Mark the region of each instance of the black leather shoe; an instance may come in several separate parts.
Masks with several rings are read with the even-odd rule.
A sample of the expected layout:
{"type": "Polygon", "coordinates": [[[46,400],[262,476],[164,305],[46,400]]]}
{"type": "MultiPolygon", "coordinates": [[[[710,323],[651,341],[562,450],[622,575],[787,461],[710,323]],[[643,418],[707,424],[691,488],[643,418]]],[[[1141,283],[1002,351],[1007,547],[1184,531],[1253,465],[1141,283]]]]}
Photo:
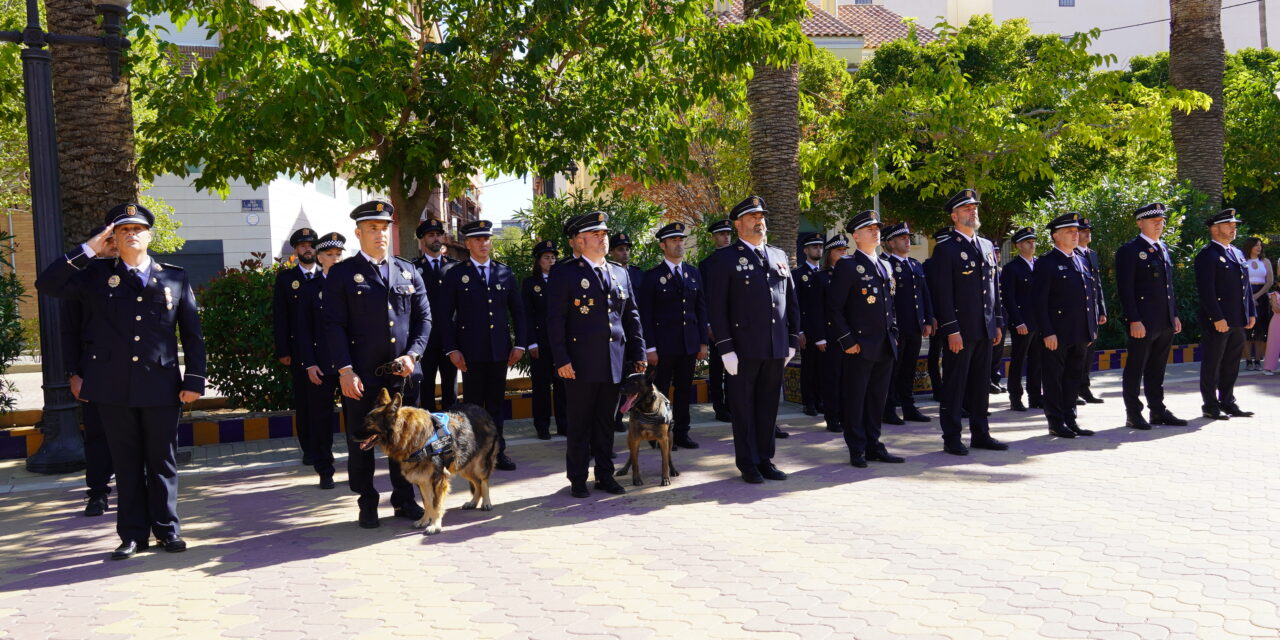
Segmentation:
{"type": "Polygon", "coordinates": [[[104,514],[108,506],[107,496],[90,496],[87,501],[84,511],[84,515],[92,517],[96,516],[100,516],[104,514]]]}
{"type": "Polygon", "coordinates": [[[179,536],[175,536],[164,541],[158,541],[158,545],[162,547],[166,553],[179,553],[187,550],[187,543],[179,536]]]}
{"type": "Polygon", "coordinates": [[[1099,404],[1104,403],[1104,400],[1091,394],[1087,394],[1082,396],[1082,397],[1086,403],[1095,404],[1099,404]]]}
{"type": "Polygon", "coordinates": [[[596,481],[594,485],[595,489],[604,491],[610,494],[617,495],[621,495],[626,493],[626,489],[610,476],[606,476],[605,478],[596,481]]]}
{"type": "Polygon", "coordinates": [[[741,477],[746,483],[753,484],[762,484],[764,481],[764,477],[757,471],[749,471],[747,472],[742,472],[741,477]]]}
{"type": "Polygon", "coordinates": [[[1237,406],[1224,407],[1223,411],[1230,416],[1244,418],[1253,416],[1255,412],[1242,410],[1237,406]]]}
{"type": "Polygon", "coordinates": [[[500,453],[498,456],[497,461],[495,466],[497,470],[510,471],[517,469],[516,463],[515,463],[504,453],[500,453]]]}
{"type": "Polygon", "coordinates": [[[697,442],[686,436],[682,438],[675,438],[674,443],[677,447],[687,449],[697,449],[701,446],[697,442]]]}
{"type": "Polygon", "coordinates": [[[884,413],[881,423],[893,425],[904,425],[905,421],[897,415],[896,410],[889,410],[884,413]]]}
{"type": "Polygon", "coordinates": [[[818,416],[818,411],[815,407],[809,406],[805,406],[803,410],[804,415],[811,416],[818,416]]]}
{"type": "Polygon", "coordinates": [[[1075,438],[1077,434],[1065,426],[1049,426],[1049,433],[1051,435],[1063,438],[1075,438]]]}
{"type": "Polygon", "coordinates": [[[1203,417],[1213,420],[1229,420],[1230,416],[1216,409],[1212,410],[1207,410],[1203,411],[1203,417]]]}
{"type": "Polygon", "coordinates": [[[327,490],[335,488],[335,483],[331,474],[327,475],[321,475],[319,483],[319,488],[322,489],[327,490]]]}
{"type": "Polygon", "coordinates": [[[850,454],[850,465],[857,468],[865,468],[869,465],[863,454],[850,454]]]}
{"type": "Polygon", "coordinates": [[[1125,424],[1126,428],[1129,428],[1141,430],[1150,430],[1154,427],[1140,415],[1128,417],[1125,424]]]}
{"type": "Polygon", "coordinates": [[[840,426],[828,424],[825,431],[836,433],[843,433],[843,429],[840,426]]]}
{"type": "Polygon", "coordinates": [[[1091,436],[1096,435],[1094,431],[1087,429],[1081,428],[1077,425],[1070,425],[1070,424],[1066,427],[1071,430],[1075,435],[1080,436],[1091,436]]]}
{"type": "Polygon", "coordinates": [[[774,433],[774,437],[777,439],[782,439],[789,438],[790,434],[779,427],[775,426],[774,433]]]}
{"type": "Polygon", "coordinates": [[[971,440],[969,447],[972,448],[997,451],[1003,451],[1009,449],[1008,445],[991,437],[981,439],[971,440]]]}
{"type": "Polygon", "coordinates": [[[732,422],[731,414],[725,410],[721,412],[716,412],[714,417],[716,421],[724,422],[728,423],[732,422]]]}
{"type": "Polygon", "coordinates": [[[989,383],[989,392],[992,394],[1000,394],[1005,392],[1005,389],[997,383],[989,383]]]}
{"type": "Polygon", "coordinates": [[[423,508],[415,502],[414,502],[395,508],[393,514],[394,517],[407,519],[416,521],[420,519],[424,516],[425,512],[423,508]]]}
{"type": "Polygon", "coordinates": [[[551,440],[551,435],[549,430],[543,430],[537,430],[536,435],[537,439],[544,440],[551,440]]]}
{"type": "Polygon", "coordinates": [[[969,453],[969,448],[961,443],[944,443],[944,451],[949,454],[959,456],[967,456],[969,453]]]}
{"type": "Polygon", "coordinates": [[[1028,404],[1028,409],[1043,409],[1043,402],[1039,399],[1031,399],[1028,404]]]}
{"type": "Polygon", "coordinates": [[[113,560],[122,560],[130,558],[140,551],[148,548],[148,541],[139,541],[128,540],[123,542],[111,553],[110,558],[113,560]]]}
{"type": "Polygon", "coordinates": [[[869,461],[876,461],[886,463],[901,463],[906,462],[904,458],[890,454],[884,447],[880,447],[879,450],[869,452],[865,455],[865,459],[869,461]]]}
{"type": "Polygon", "coordinates": [[[367,529],[374,529],[379,528],[380,524],[377,508],[376,507],[368,509],[361,508],[359,513],[358,524],[360,528],[367,529]]]}
{"type": "Polygon", "coordinates": [[[1077,406],[1083,406],[1087,404],[1085,400],[1082,398],[1077,398],[1075,402],[1076,407],[1077,406]]]}
{"type": "Polygon", "coordinates": [[[1021,398],[1010,398],[1010,409],[1014,411],[1023,412],[1027,411],[1027,407],[1022,402],[1021,398]]]}
{"type": "Polygon", "coordinates": [[[1150,422],[1155,425],[1176,426],[1188,426],[1188,421],[1177,417],[1167,410],[1158,413],[1153,411],[1150,415],[1150,422]]]}
{"type": "Polygon", "coordinates": [[[570,492],[572,497],[581,499],[590,497],[590,492],[587,487],[585,482],[572,482],[570,492]]]}
{"type": "Polygon", "coordinates": [[[916,407],[912,406],[903,409],[903,420],[911,422],[921,422],[926,423],[931,422],[931,418],[922,414],[916,407]]]}
{"type": "Polygon", "coordinates": [[[766,463],[758,466],[759,473],[763,478],[777,481],[786,480],[787,475],[771,463],[766,463]]]}

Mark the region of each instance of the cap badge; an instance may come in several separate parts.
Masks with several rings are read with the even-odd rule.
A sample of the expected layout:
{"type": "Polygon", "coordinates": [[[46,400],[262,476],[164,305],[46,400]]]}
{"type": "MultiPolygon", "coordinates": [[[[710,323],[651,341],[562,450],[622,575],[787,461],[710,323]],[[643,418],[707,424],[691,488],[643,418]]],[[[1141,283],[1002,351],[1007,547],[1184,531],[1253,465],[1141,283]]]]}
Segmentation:
{"type": "Polygon", "coordinates": [[[757,197],[753,197],[751,203],[752,201],[752,206],[760,207],[760,199],[757,197]]]}
{"type": "Polygon", "coordinates": [[[129,205],[126,210],[128,215],[136,215],[137,211],[136,206],[132,205],[129,205]]]}
{"type": "Polygon", "coordinates": [[[114,275],[114,274],[108,278],[107,283],[109,287],[113,288],[118,287],[120,283],[120,279],[119,275],[114,275]]]}
{"type": "Polygon", "coordinates": [[[384,210],[384,206],[381,202],[376,205],[376,210],[377,212],[381,212],[384,210]]]}

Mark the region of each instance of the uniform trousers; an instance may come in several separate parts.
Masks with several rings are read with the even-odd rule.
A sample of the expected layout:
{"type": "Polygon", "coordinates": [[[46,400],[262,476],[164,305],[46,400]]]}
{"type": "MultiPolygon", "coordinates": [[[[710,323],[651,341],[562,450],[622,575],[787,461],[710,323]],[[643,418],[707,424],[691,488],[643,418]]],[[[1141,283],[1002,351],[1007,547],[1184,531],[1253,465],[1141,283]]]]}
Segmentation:
{"type": "Polygon", "coordinates": [[[1023,335],[1014,330],[1011,337],[1011,356],[1007,388],[1011,400],[1023,398],[1025,377],[1025,391],[1030,403],[1038,405],[1042,403],[1042,368],[1043,342],[1039,333],[1029,330],[1027,334],[1023,335]]]}
{"type": "Polygon", "coordinates": [[[549,351],[543,351],[538,358],[530,358],[531,369],[532,411],[535,429],[539,433],[549,432],[553,410],[557,435],[566,435],[566,414],[564,381],[557,375],[549,351]]]}
{"type": "Polygon", "coordinates": [[[1141,388],[1145,393],[1145,397],[1152,413],[1159,413],[1165,411],[1163,386],[1168,356],[1174,337],[1173,327],[1157,330],[1147,330],[1145,337],[1140,339],[1130,336],[1127,341],[1127,356],[1122,375],[1122,392],[1127,416],[1139,416],[1144,407],[1138,395],[1141,388]]]}
{"type": "Polygon", "coordinates": [[[886,407],[914,407],[914,383],[919,351],[924,337],[918,332],[905,331],[899,335],[899,357],[893,360],[893,367],[891,375],[892,380],[887,397],[886,407]]]}
{"type": "Polygon", "coordinates": [[[150,532],[162,541],[180,535],[179,519],[176,512],[178,487],[176,462],[177,430],[180,406],[136,407],[97,403],[98,412],[106,429],[106,437],[116,475],[117,505],[117,532],[122,541],[146,542],[150,532]]]}
{"type": "Polygon", "coordinates": [[[947,343],[946,337],[935,333],[930,338],[927,356],[927,371],[933,396],[936,399],[941,400],[943,386],[941,365],[942,355],[947,343]]]}
{"type": "Polygon", "coordinates": [[[339,385],[339,378],[337,374],[321,375],[321,384],[317,385],[308,381],[305,400],[311,423],[306,430],[308,434],[308,443],[314,470],[321,476],[332,476],[334,472],[334,458],[332,450],[333,436],[337,426],[337,417],[335,411],[335,394],[339,385]]]}
{"type": "MultiPolygon", "coordinates": [[[[380,377],[371,374],[360,377],[365,387],[361,399],[343,398],[343,413],[347,425],[348,461],[348,482],[350,490],[359,495],[358,502],[361,509],[376,509],[380,497],[374,483],[375,461],[375,448],[361,450],[351,434],[356,430],[352,425],[359,425],[377,404],[381,390],[386,387],[391,393],[400,392],[409,398],[417,390],[409,379],[393,376],[380,377]]],[[[398,462],[388,459],[389,475],[392,486],[391,501],[392,506],[398,508],[414,503],[414,487],[403,476],[398,462]]]]}
{"type": "Polygon", "coordinates": [[[844,390],[842,385],[843,377],[843,354],[839,348],[838,344],[828,343],[826,350],[822,354],[823,369],[822,374],[823,404],[823,415],[829,429],[836,430],[842,430],[843,406],[842,397],[844,390]]]}
{"type": "Polygon", "coordinates": [[[728,376],[729,390],[728,398],[732,415],[732,431],[734,439],[735,462],[738,469],[744,473],[758,472],[758,466],[770,462],[775,453],[775,428],[781,388],[783,380],[784,358],[771,359],[739,359],[738,374],[728,376]]]}
{"type": "Polygon", "coordinates": [[[708,374],[708,397],[716,413],[723,413],[729,411],[729,406],[727,397],[728,391],[728,377],[723,365],[723,361],[716,347],[711,345],[709,351],[708,374]]]}
{"type": "Polygon", "coordinates": [[[851,455],[877,453],[881,446],[880,440],[882,419],[890,386],[895,360],[890,354],[883,354],[880,360],[872,360],[861,354],[846,354],[842,358],[843,413],[842,422],[844,438],[851,455]]]}
{"type": "Polygon", "coordinates": [[[1202,398],[1202,407],[1205,412],[1236,406],[1234,391],[1245,341],[1245,332],[1243,328],[1232,327],[1226,332],[1219,332],[1211,325],[1201,326],[1202,337],[1201,341],[1202,359],[1199,379],[1202,398]]]}
{"type": "Polygon", "coordinates": [[[463,374],[463,391],[464,401],[484,408],[490,415],[498,429],[499,441],[499,454],[505,452],[506,444],[503,431],[505,412],[504,398],[507,373],[507,361],[491,362],[475,362],[468,360],[466,363],[467,369],[463,374]]]}
{"type": "Polygon", "coordinates": [[[112,459],[105,429],[96,403],[83,402],[81,406],[84,426],[84,448],[86,464],[86,476],[87,496],[92,497],[105,497],[111,493],[110,483],[113,472],[112,459]]]}
{"type": "Polygon", "coordinates": [[[990,339],[964,340],[960,353],[954,353],[947,346],[947,336],[940,336],[937,341],[942,345],[942,393],[940,405],[940,419],[944,443],[960,444],[963,427],[962,420],[962,411],[967,409],[970,417],[969,424],[972,441],[980,441],[990,438],[988,421],[990,361],[992,351],[990,339]]]}
{"type": "Polygon", "coordinates": [[[692,383],[696,354],[685,354],[665,355],[659,354],[659,359],[655,370],[654,383],[661,393],[671,393],[673,420],[672,428],[674,438],[678,440],[687,438],[690,431],[690,408],[692,383]],[[670,390],[673,384],[675,389],[670,390]]]}
{"type": "Polygon", "coordinates": [[[1076,424],[1076,401],[1080,393],[1085,366],[1085,360],[1088,344],[1084,342],[1069,344],[1059,342],[1057,350],[1042,349],[1043,379],[1043,400],[1044,412],[1050,427],[1063,427],[1076,424]]]}
{"type": "Polygon", "coordinates": [[[291,379],[292,394],[295,411],[295,428],[298,441],[304,458],[312,458],[310,431],[309,430],[312,422],[307,401],[308,388],[311,384],[307,372],[295,359],[289,367],[291,379]]]}
{"type": "Polygon", "coordinates": [[[590,382],[567,378],[564,382],[567,395],[566,400],[567,420],[566,467],[568,480],[575,483],[586,481],[590,459],[595,460],[595,477],[597,482],[610,478],[614,470],[614,465],[611,457],[614,437],[614,416],[617,411],[620,384],[609,382],[590,382]]]}
{"type": "Polygon", "coordinates": [[[1084,356],[1084,370],[1081,382],[1081,395],[1092,395],[1090,375],[1095,360],[1096,346],[1096,340],[1087,344],[1084,356]]]}
{"type": "Polygon", "coordinates": [[[807,342],[806,346],[801,352],[800,369],[800,382],[802,403],[805,408],[821,409],[823,405],[821,390],[822,352],[818,348],[815,342],[807,342]]]}
{"type": "Polygon", "coordinates": [[[458,401],[456,387],[458,370],[444,354],[439,347],[428,346],[420,361],[422,373],[422,382],[418,406],[432,412],[449,410],[458,401]],[[441,390],[440,401],[437,406],[435,393],[437,374],[439,374],[441,390]]]}
{"type": "Polygon", "coordinates": [[[1005,351],[1005,344],[1003,340],[999,343],[991,347],[991,371],[990,382],[993,384],[999,384],[1000,380],[1004,377],[1003,362],[1005,351]]]}

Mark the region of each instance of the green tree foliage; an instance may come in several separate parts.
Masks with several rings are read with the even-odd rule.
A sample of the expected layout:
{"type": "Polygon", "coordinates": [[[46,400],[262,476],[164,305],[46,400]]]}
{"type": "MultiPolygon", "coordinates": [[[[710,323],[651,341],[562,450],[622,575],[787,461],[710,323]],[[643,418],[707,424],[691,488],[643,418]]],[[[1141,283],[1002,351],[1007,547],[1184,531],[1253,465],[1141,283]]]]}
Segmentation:
{"type": "Polygon", "coordinates": [[[274,281],[280,265],[263,266],[264,254],[254,252],[253,259],[242,262],[241,267],[226,269],[196,292],[208,358],[208,382],[239,408],[252,411],[282,410],[292,408],[293,403],[288,370],[274,358],[274,335],[270,329],[272,321],[272,300],[274,281]]]}
{"type": "Polygon", "coordinates": [[[974,186],[983,194],[985,218],[1002,233],[1012,215],[1060,174],[1055,163],[1067,153],[1103,153],[1167,136],[1169,111],[1207,107],[1206,96],[1132,82],[1121,73],[1097,69],[1111,58],[1090,54],[1087,47],[1096,33],[1076,34],[1065,41],[1055,35],[1033,35],[1024,19],[996,23],[986,15],[973,17],[963,28],[939,24],[940,39],[924,45],[910,38],[886,44],[858,71],[842,112],[838,136],[827,153],[828,183],[849,188],[858,199],[880,192],[919,202],[927,216],[913,221],[931,228],[944,222],[939,203],[957,189],[974,186]]]}
{"type": "MultiPolygon", "coordinates": [[[[8,368],[22,352],[24,340],[23,322],[18,313],[18,301],[25,296],[25,291],[14,270],[9,249],[10,235],[0,232],[0,376],[4,375],[8,368]]],[[[0,413],[11,411],[16,403],[16,387],[10,381],[0,377],[0,413]]]]}
{"type": "MultiPolygon", "coordinates": [[[[26,128],[20,47],[5,43],[0,48],[0,215],[16,210],[27,210],[29,206],[28,187],[26,128]]],[[[0,0],[0,30],[22,30],[25,26],[25,3],[20,0],[0,0]]]]}

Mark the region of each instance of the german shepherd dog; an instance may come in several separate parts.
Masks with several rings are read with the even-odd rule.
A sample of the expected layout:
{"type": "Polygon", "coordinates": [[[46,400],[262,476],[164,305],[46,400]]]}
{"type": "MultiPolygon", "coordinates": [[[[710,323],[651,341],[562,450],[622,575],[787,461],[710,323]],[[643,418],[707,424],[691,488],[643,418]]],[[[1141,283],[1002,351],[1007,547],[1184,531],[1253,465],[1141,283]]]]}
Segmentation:
{"type": "Polygon", "coordinates": [[[485,512],[492,509],[489,493],[489,479],[495,467],[498,451],[498,429],[486,411],[474,404],[458,404],[446,413],[449,437],[447,442],[428,443],[434,433],[440,432],[441,419],[426,410],[402,406],[403,396],[398,391],[393,398],[385,387],[381,392],[378,405],[366,416],[360,433],[354,433],[361,450],[368,450],[376,443],[380,445],[387,456],[399,463],[404,477],[419,488],[424,504],[424,516],[412,525],[429,535],[441,532],[445,510],[444,503],[450,489],[451,475],[458,474],[470,483],[471,500],[461,505],[464,510],[478,507],[485,512]]]}
{"type": "Polygon", "coordinates": [[[653,385],[653,369],[645,373],[632,373],[625,378],[619,393],[625,398],[621,411],[629,416],[627,438],[630,455],[628,460],[615,475],[622,476],[631,470],[633,486],[643,485],[638,462],[639,447],[642,441],[648,441],[660,448],[662,460],[661,486],[671,485],[670,477],[679,475],[671,460],[672,438],[670,423],[672,418],[670,400],[653,385]]]}

